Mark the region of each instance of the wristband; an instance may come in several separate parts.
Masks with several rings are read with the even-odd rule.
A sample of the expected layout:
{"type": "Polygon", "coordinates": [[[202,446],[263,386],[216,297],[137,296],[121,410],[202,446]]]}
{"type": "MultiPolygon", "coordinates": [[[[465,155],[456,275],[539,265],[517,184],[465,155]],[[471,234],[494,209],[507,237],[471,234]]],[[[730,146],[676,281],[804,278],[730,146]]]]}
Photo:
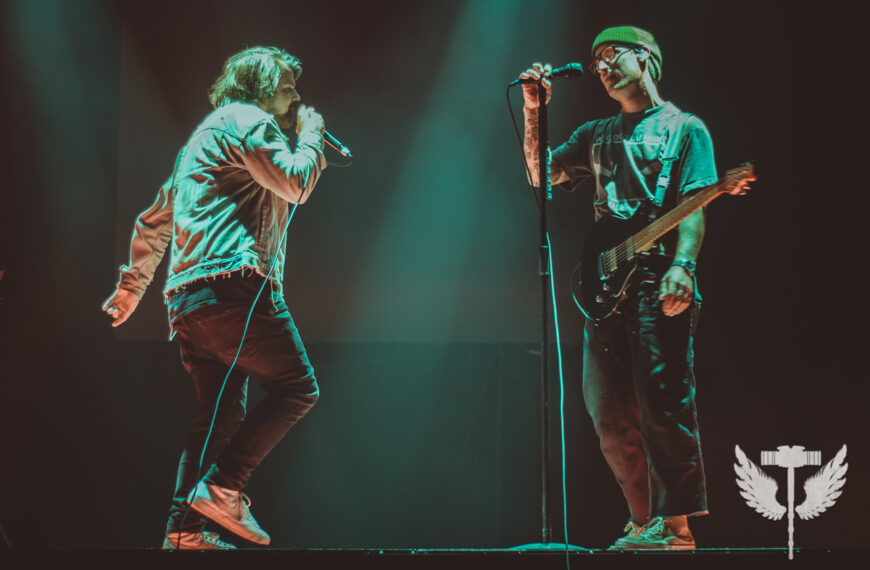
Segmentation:
{"type": "Polygon", "coordinates": [[[677,259],[672,262],[671,266],[678,266],[683,268],[689,275],[693,277],[696,270],[696,262],[691,260],[683,259],[677,259]]]}

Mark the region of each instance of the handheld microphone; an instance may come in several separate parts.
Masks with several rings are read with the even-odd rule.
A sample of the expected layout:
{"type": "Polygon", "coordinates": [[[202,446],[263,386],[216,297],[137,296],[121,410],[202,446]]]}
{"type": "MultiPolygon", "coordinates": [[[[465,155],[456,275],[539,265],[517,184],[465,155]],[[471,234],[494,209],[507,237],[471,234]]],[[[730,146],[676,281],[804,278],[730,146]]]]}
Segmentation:
{"type": "MultiPolygon", "coordinates": [[[[561,67],[554,69],[547,77],[548,79],[553,80],[567,78],[578,78],[582,76],[584,69],[582,65],[578,63],[569,63],[561,67]]],[[[530,77],[526,79],[516,79],[510,83],[510,86],[521,84],[535,83],[539,81],[530,77]]]]}
{"type": "Polygon", "coordinates": [[[349,148],[344,145],[336,138],[331,134],[325,130],[323,132],[324,142],[331,147],[347,158],[353,158],[352,154],[349,148]]]}

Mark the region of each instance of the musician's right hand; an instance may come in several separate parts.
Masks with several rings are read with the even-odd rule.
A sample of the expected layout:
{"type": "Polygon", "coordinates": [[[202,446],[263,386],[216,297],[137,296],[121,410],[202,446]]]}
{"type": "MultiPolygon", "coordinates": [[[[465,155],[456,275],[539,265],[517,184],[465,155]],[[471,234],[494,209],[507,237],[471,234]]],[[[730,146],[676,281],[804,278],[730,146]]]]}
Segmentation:
{"type": "Polygon", "coordinates": [[[300,105],[296,118],[296,128],[297,134],[305,130],[311,130],[323,132],[325,128],[325,123],[323,117],[311,107],[306,105],[300,105]]]}
{"type": "MultiPolygon", "coordinates": [[[[546,103],[549,103],[552,93],[552,86],[551,82],[548,78],[552,70],[551,64],[542,64],[537,62],[519,75],[519,79],[523,80],[531,78],[537,81],[541,79],[540,84],[544,87],[546,94],[546,103]]],[[[524,106],[527,108],[536,108],[539,106],[538,83],[522,83],[524,99],[524,106]]]]}

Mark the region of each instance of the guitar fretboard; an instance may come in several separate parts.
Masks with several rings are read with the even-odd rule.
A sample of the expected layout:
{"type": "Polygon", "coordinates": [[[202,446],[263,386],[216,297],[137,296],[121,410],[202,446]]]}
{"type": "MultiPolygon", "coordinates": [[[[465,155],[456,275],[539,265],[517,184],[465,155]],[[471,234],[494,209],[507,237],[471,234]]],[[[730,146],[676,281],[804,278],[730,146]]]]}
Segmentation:
{"type": "Polygon", "coordinates": [[[717,182],[698,191],[690,198],[683,201],[674,208],[640,231],[601,254],[601,269],[603,274],[611,274],[624,262],[632,261],[635,255],[651,248],[655,242],[694,212],[703,207],[741,180],[753,175],[753,167],[749,165],[729,171],[727,175],[717,182]]]}
{"type": "Polygon", "coordinates": [[[701,190],[687,200],[685,200],[650,225],[636,233],[625,242],[631,241],[633,246],[633,252],[638,253],[648,250],[656,241],[694,212],[708,204],[724,191],[721,187],[721,182],[718,182],[701,190]]]}

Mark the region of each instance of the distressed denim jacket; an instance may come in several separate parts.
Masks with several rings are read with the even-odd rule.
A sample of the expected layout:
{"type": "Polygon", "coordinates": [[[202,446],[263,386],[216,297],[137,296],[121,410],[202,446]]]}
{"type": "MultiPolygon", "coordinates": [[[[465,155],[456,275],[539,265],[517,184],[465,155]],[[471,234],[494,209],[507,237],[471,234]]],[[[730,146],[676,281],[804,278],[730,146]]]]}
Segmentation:
{"type": "Polygon", "coordinates": [[[173,174],[160,189],[153,205],[138,216],[132,236],[129,264],[121,266],[121,276],[118,286],[142,297],[170,243],[170,263],[164,294],[168,297],[172,292],[194,281],[249,268],[266,277],[274,264],[270,279],[278,292],[282,290],[285,250],[281,237],[288,218],[289,203],[304,203],[309,197],[326,163],[324,157],[322,132],[309,130],[300,132],[294,153],[271,115],[255,105],[236,102],[216,109],[198,126],[178,156],[173,174]]]}

